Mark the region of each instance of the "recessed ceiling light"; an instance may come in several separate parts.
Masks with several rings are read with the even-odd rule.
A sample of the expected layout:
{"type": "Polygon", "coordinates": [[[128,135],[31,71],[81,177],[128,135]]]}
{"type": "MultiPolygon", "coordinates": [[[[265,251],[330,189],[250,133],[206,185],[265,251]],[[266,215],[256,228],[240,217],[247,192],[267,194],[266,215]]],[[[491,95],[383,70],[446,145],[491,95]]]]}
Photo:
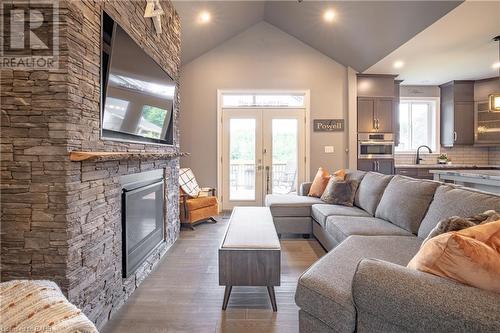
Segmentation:
{"type": "Polygon", "coordinates": [[[394,61],[393,67],[397,69],[402,68],[404,66],[404,62],[402,61],[396,61],[395,63],[394,61]]]}
{"type": "Polygon", "coordinates": [[[198,22],[204,24],[205,24],[211,21],[211,17],[210,13],[206,11],[202,11],[198,16],[198,22]]]}
{"type": "Polygon", "coordinates": [[[500,62],[495,62],[492,66],[492,68],[496,69],[500,68],[500,62]]]}
{"type": "Polygon", "coordinates": [[[323,18],[325,21],[330,23],[334,21],[335,17],[335,12],[332,10],[328,10],[324,12],[323,17],[323,18]]]}

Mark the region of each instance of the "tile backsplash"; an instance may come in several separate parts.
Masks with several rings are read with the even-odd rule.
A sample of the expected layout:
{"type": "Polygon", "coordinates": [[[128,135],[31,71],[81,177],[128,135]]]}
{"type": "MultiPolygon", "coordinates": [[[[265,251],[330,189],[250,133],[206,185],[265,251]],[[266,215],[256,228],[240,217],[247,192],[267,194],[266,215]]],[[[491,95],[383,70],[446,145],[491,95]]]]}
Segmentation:
{"type": "Polygon", "coordinates": [[[494,147],[489,149],[489,164],[498,165],[500,165],[500,147],[494,147]]]}
{"type": "MultiPolygon", "coordinates": [[[[446,153],[453,164],[459,164],[482,165],[492,164],[499,165],[500,163],[500,147],[495,147],[491,148],[485,147],[457,146],[451,148],[447,148],[441,147],[440,152],[442,153],[446,153]]],[[[395,154],[395,165],[408,164],[415,164],[416,153],[412,153],[410,154],[395,154]]],[[[437,157],[440,155],[435,153],[431,154],[427,153],[425,150],[421,150],[421,158],[424,160],[420,163],[429,164],[437,163],[437,157]]]]}

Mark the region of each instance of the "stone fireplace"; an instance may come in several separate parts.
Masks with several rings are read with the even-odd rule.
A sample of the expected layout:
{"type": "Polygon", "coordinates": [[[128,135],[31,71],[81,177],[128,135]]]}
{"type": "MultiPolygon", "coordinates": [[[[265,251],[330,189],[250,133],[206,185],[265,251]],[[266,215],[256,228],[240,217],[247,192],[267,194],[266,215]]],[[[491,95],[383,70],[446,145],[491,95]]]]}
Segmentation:
{"type": "Polygon", "coordinates": [[[143,17],[146,1],[60,1],[59,6],[59,61],[60,67],[56,70],[22,70],[2,69],[2,113],[1,174],[2,180],[1,281],[16,279],[48,279],[57,282],[69,299],[100,327],[108,320],[151,271],[179,236],[178,203],[178,180],[179,160],[178,125],[179,109],[174,110],[174,144],[170,146],[149,145],[100,140],[100,66],[101,16],[104,8],[128,33],[178,84],[178,71],[180,63],[180,20],[170,1],[160,1],[165,13],[162,17],[163,34],[159,35],[155,33],[151,20],[143,17]],[[123,177],[144,172],[161,173],[164,190],[163,241],[146,253],[143,261],[129,274],[124,273],[122,265],[122,199],[123,177]],[[94,157],[80,162],[69,159],[72,151],[95,152],[121,152],[116,155],[94,157]]]}

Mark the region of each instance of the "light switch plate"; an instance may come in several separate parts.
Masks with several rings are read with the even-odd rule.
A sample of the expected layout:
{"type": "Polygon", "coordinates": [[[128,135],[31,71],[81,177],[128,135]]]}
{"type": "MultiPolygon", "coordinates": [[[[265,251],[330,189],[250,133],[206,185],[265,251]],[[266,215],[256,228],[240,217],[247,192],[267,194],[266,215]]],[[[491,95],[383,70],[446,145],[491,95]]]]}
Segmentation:
{"type": "Polygon", "coordinates": [[[327,153],[334,153],[334,146],[324,146],[324,152],[327,153]]]}

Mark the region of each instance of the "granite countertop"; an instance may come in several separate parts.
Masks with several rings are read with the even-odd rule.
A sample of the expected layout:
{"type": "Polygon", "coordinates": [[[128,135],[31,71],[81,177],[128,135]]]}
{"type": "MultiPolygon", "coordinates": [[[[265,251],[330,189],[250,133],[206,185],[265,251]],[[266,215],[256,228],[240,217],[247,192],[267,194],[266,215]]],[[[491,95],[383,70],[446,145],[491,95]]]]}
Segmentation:
{"type": "Polygon", "coordinates": [[[460,168],[466,169],[487,168],[496,169],[500,169],[500,165],[492,165],[480,164],[476,165],[470,164],[418,164],[398,164],[394,166],[396,167],[394,168],[416,168],[439,169],[449,169],[451,168],[455,169],[460,168]]]}
{"type": "Polygon", "coordinates": [[[492,180],[500,181],[500,170],[470,170],[464,169],[466,170],[431,170],[428,172],[435,174],[445,175],[456,176],[471,178],[485,179],[492,180]]]}

